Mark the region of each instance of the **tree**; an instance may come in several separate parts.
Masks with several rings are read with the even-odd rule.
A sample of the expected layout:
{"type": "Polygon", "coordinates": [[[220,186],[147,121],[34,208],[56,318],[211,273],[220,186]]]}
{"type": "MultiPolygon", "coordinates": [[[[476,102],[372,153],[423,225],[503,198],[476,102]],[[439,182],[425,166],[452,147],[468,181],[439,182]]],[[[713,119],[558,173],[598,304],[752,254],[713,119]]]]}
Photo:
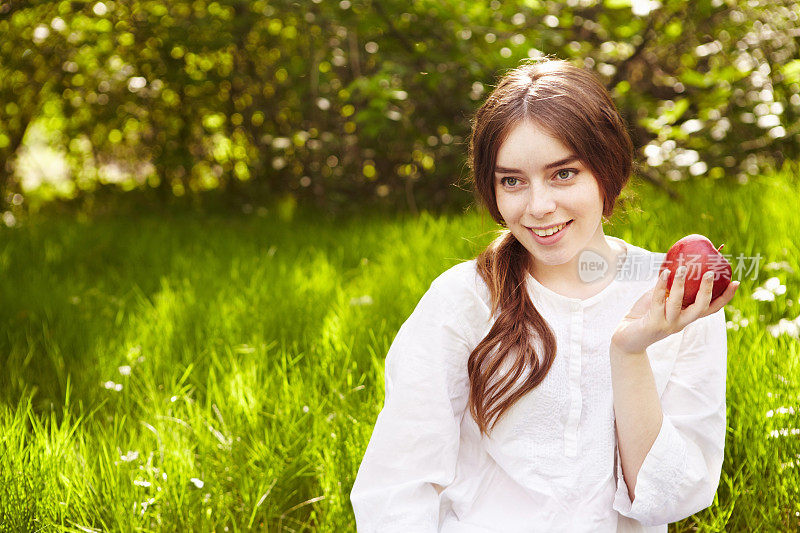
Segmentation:
{"type": "Polygon", "coordinates": [[[765,167],[799,156],[800,63],[795,36],[800,7],[787,1],[755,5],[721,0],[679,1],[582,0],[473,3],[465,0],[349,0],[303,3],[281,0],[193,0],[109,2],[25,2],[0,0],[0,31],[9,37],[1,44],[0,92],[6,105],[0,108],[1,195],[4,200],[22,188],[11,172],[32,123],[43,120],[71,167],[71,195],[90,195],[99,184],[114,183],[122,189],[154,187],[166,198],[217,188],[229,194],[291,195],[329,207],[375,202],[413,210],[465,203],[470,198],[451,187],[464,173],[470,118],[500,73],[527,57],[554,55],[594,70],[605,82],[630,125],[639,154],[639,175],[658,183],[678,179],[723,179],[745,181],[765,167]]]}

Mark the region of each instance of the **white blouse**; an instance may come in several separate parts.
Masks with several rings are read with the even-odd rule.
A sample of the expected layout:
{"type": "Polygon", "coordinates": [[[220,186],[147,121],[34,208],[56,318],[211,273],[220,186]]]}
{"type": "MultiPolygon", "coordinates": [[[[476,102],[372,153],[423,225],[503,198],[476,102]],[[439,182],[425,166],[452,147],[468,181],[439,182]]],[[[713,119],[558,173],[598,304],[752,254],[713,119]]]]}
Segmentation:
{"type": "Polygon", "coordinates": [[[628,249],[612,282],[597,294],[584,300],[557,295],[528,274],[526,290],[557,337],[557,355],[546,378],[505,412],[489,436],[481,436],[467,406],[469,394],[467,359],[492,326],[489,290],[477,273],[475,259],[457,264],[435,279],[396,335],[385,360],[385,399],[350,495],[359,533],[454,533],[583,531],[667,532],[667,525],[711,506],[721,476],[726,428],[726,379],[727,345],[724,308],[646,348],[664,413],[662,426],[638,473],[634,502],[630,501],[617,449],[609,351],[611,335],[636,300],[654,285],[665,254],[654,253],[609,236],[628,249]]]}

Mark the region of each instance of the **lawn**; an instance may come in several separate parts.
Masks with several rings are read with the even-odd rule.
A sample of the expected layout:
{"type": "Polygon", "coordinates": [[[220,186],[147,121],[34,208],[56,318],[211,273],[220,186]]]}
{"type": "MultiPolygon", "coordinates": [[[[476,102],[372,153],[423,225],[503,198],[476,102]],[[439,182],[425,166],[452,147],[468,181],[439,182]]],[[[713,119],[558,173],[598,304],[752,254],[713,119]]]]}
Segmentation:
{"type": "MultiPolygon", "coordinates": [[[[334,220],[311,212],[247,209],[248,213],[204,215],[185,212],[118,217],[38,216],[0,233],[0,530],[83,531],[188,530],[354,531],[349,492],[383,398],[383,360],[396,332],[434,278],[452,265],[470,259],[494,237],[497,227],[489,217],[472,211],[462,215],[399,217],[374,213],[334,220]]],[[[753,179],[747,186],[673,183],[684,199],[678,203],[650,185],[638,184],[628,208],[619,208],[605,232],[651,250],[665,252],[676,239],[691,233],[703,233],[729,253],[749,257],[738,294],[728,306],[728,430],[722,478],[714,506],[672,527],[670,531],[800,530],[800,318],[800,263],[797,168],[753,179]]]]}

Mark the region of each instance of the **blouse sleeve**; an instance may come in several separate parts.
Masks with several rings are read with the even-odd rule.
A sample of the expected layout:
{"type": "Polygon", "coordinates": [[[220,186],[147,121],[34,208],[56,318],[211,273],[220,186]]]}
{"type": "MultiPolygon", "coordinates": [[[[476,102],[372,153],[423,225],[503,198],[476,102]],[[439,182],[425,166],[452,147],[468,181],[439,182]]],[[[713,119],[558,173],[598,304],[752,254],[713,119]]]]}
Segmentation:
{"type": "Polygon", "coordinates": [[[457,309],[448,303],[445,289],[435,279],[410,316],[400,328],[387,354],[385,362],[385,401],[374,428],[350,495],[358,531],[362,533],[419,532],[437,532],[439,525],[439,492],[454,479],[459,443],[461,418],[467,403],[469,391],[466,363],[470,350],[456,315],[457,309]]]}
{"type": "Polygon", "coordinates": [[[663,525],[681,520],[711,506],[719,483],[723,460],[726,428],[726,399],[727,343],[724,308],[711,315],[701,318],[686,327],[674,367],[661,398],[663,420],[661,428],[638,473],[634,502],[630,500],[623,474],[618,448],[616,453],[617,475],[617,488],[613,508],[623,515],[636,520],[645,526],[663,525]]]}

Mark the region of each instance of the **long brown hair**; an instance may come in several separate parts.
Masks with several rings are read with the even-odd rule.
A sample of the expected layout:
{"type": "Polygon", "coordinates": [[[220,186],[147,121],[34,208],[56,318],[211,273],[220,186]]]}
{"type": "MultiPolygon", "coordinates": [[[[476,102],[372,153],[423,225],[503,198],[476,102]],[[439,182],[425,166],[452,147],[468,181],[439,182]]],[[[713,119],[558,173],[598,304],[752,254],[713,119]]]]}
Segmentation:
{"type": "MultiPolygon", "coordinates": [[[[494,180],[494,169],[499,148],[510,131],[522,121],[530,120],[571,149],[592,172],[597,180],[603,199],[603,217],[611,217],[617,198],[629,179],[633,163],[633,146],[624,122],[605,87],[592,73],[565,61],[546,57],[520,66],[506,73],[474,116],[469,147],[469,164],[477,202],[488,210],[494,220],[503,227],[507,226],[497,207],[494,180]]],[[[539,384],[548,373],[556,354],[556,338],[546,321],[534,306],[525,289],[526,273],[531,271],[533,256],[506,228],[476,259],[478,271],[491,291],[491,314],[497,317],[490,331],[471,353],[468,362],[470,385],[469,409],[481,432],[487,434],[504,412],[516,401],[539,384]],[[499,369],[510,364],[511,368],[505,375],[499,374],[499,369]],[[527,376],[520,385],[517,380],[525,371],[527,376]],[[539,340],[540,354],[534,346],[533,340],[539,340]]]]}

